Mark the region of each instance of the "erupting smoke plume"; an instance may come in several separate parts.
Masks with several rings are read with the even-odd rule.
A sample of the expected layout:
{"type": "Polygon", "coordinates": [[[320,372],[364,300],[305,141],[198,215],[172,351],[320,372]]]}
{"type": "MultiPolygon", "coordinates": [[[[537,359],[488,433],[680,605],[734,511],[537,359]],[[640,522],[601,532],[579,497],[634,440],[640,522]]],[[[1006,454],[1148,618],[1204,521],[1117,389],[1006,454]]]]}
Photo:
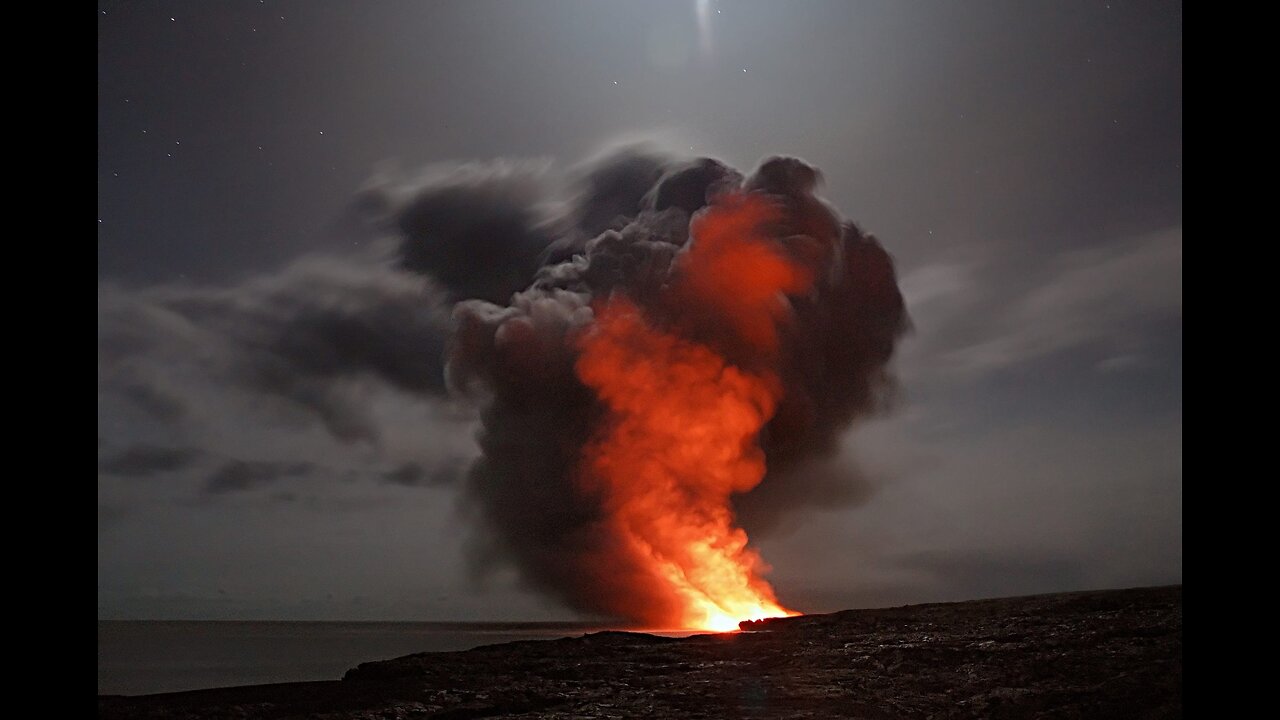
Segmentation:
{"type": "MultiPolygon", "coordinates": [[[[891,384],[885,365],[908,322],[890,258],[880,246],[814,194],[821,175],[798,158],[772,157],[747,177],[711,158],[682,164],[631,149],[604,160],[585,176],[578,201],[558,218],[505,209],[488,228],[511,225],[512,260],[499,265],[503,282],[485,287],[487,298],[459,301],[446,371],[451,390],[475,399],[481,409],[480,457],[470,468],[465,496],[482,529],[475,544],[477,568],[511,560],[525,582],[581,611],[664,627],[733,628],[739,620],[788,613],[763,577],[767,567],[749,544],[746,530],[766,527],[788,510],[856,493],[856,472],[836,473],[823,462],[834,453],[839,435],[853,420],[878,408],[891,384]],[[494,291],[531,258],[531,243],[542,237],[541,266],[506,306],[494,304],[494,291]]],[[[490,256],[502,238],[466,238],[467,221],[450,220],[439,230],[431,226],[438,209],[466,205],[468,195],[410,203],[401,215],[406,263],[456,288],[454,263],[464,263],[468,242],[490,256]]],[[[488,191],[483,202],[498,208],[502,196],[488,191]]]]}

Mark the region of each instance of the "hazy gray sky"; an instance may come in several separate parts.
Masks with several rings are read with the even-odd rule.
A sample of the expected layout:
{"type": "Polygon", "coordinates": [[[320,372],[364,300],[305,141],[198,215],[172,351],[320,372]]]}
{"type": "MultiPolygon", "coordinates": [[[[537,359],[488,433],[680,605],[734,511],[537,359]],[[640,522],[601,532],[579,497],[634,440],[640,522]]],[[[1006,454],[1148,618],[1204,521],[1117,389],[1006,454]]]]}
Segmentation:
{"type": "Polygon", "coordinates": [[[758,541],[782,601],[802,610],[1182,581],[1182,15],[1179,3],[712,2],[700,28],[695,2],[276,2],[212,3],[99,2],[98,303],[98,605],[100,617],[531,619],[571,616],[501,574],[477,588],[468,575],[456,479],[475,452],[473,411],[434,394],[448,315],[415,278],[390,266],[388,239],[363,220],[355,199],[361,187],[457,182],[447,164],[501,160],[520,191],[553,208],[579,163],[609,147],[646,138],[675,154],[715,156],[746,171],[767,154],[794,154],[823,169],[826,197],[893,253],[915,329],[898,350],[901,392],[894,413],[856,428],[845,439],[846,462],[860,464],[874,490],[855,503],[799,515],[758,541]]]}

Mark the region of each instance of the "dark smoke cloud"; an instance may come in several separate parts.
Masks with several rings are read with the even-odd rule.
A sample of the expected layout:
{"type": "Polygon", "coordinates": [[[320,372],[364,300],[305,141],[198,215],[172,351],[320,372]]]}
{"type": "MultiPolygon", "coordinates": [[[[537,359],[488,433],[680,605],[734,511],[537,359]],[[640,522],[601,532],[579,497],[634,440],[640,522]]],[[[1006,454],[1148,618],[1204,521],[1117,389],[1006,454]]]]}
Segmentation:
{"type": "Polygon", "coordinates": [[[499,162],[485,165],[471,164],[432,170],[425,180],[414,183],[379,180],[362,193],[358,203],[365,211],[400,236],[399,263],[406,270],[429,275],[441,284],[452,299],[477,298],[504,304],[512,293],[525,287],[539,264],[539,258],[552,240],[546,207],[550,191],[545,165],[499,162]]]}
{"type": "Polygon", "coordinates": [[[160,421],[172,423],[178,421],[188,414],[189,408],[186,402],[178,395],[159,384],[143,382],[130,382],[120,388],[121,393],[136,405],[160,421]]]}
{"type": "Polygon", "coordinates": [[[172,423],[194,412],[199,403],[183,396],[191,373],[220,380],[224,386],[273,400],[319,420],[334,437],[344,441],[379,441],[379,431],[366,401],[371,381],[414,395],[437,396],[444,390],[443,358],[449,322],[442,294],[425,278],[373,264],[338,258],[314,258],[294,263],[278,273],[226,287],[164,286],[135,292],[107,286],[99,290],[99,386],[111,388],[162,423],[172,423]]]}
{"type": "Polygon", "coordinates": [[[99,462],[98,469],[105,473],[128,477],[147,477],[157,474],[175,471],[186,467],[200,456],[199,451],[191,448],[176,448],[142,444],[136,444],[113,456],[99,462]]]}
{"type": "Polygon", "coordinates": [[[285,478],[305,475],[315,467],[310,463],[289,463],[233,460],[225,463],[207,478],[204,484],[204,491],[209,494],[216,495],[247,491],[268,485],[285,478]]]}
{"type": "MultiPolygon", "coordinates": [[[[787,391],[761,438],[770,470],[760,487],[735,501],[747,530],[765,530],[799,507],[857,502],[870,490],[860,471],[830,463],[841,433],[858,418],[881,409],[894,386],[885,367],[908,321],[891,260],[878,242],[813,194],[822,180],[817,170],[796,158],[770,158],[748,177],[711,158],[680,163],[631,147],[606,157],[584,175],[574,202],[546,226],[560,231],[518,293],[496,304],[497,291],[458,303],[447,371],[451,388],[480,402],[483,427],[478,440],[483,454],[469,469],[465,505],[482,527],[471,546],[477,572],[511,560],[528,584],[586,612],[624,617],[646,584],[640,569],[617,565],[597,499],[581,491],[574,480],[585,446],[602,418],[602,408],[574,374],[574,334],[593,321],[592,302],[620,292],[691,339],[718,347],[743,366],[766,361],[728,343],[717,309],[663,299],[674,260],[688,242],[690,221],[720,193],[737,190],[766,194],[783,209],[783,221],[767,231],[815,268],[819,280],[810,296],[792,299],[793,316],[783,330],[782,358],[772,362],[787,391]]],[[[447,238],[470,223],[459,220],[434,233],[425,220],[405,236],[406,244],[430,237],[447,238]]],[[[520,249],[537,244],[521,231],[507,235],[520,263],[499,265],[504,290],[512,269],[525,263],[520,249]]],[[[436,266],[424,262],[414,268],[447,277],[460,267],[453,254],[442,253],[436,266]]],[[[485,189],[477,206],[491,206],[492,192],[485,189]]],[[[499,249],[483,240],[481,257],[499,249]]],[[[473,209],[467,202],[454,201],[452,208],[473,209]]]]}
{"type": "Polygon", "coordinates": [[[420,463],[411,461],[400,465],[389,471],[382,473],[381,478],[388,483],[408,487],[436,487],[450,484],[462,476],[465,465],[458,462],[446,462],[432,468],[427,468],[420,463]]]}
{"type": "Polygon", "coordinates": [[[525,289],[539,267],[553,266],[583,252],[586,243],[608,229],[621,230],[654,201],[649,197],[660,179],[677,164],[673,157],[648,144],[640,143],[613,149],[569,172],[566,200],[556,200],[558,185],[545,164],[506,161],[435,167],[417,182],[380,177],[359,195],[357,206],[399,237],[398,256],[402,268],[433,277],[453,300],[476,299],[505,305],[514,293],[525,289]]]}
{"type": "Polygon", "coordinates": [[[647,195],[645,207],[656,211],[677,208],[690,215],[706,205],[711,195],[740,185],[743,177],[736,170],[716,160],[709,158],[700,158],[669,169],[647,195]]]}
{"type": "Polygon", "coordinates": [[[577,192],[572,202],[571,218],[573,229],[589,239],[608,229],[618,229],[624,226],[643,209],[646,195],[658,180],[672,165],[674,158],[649,145],[636,144],[613,150],[586,164],[580,171],[577,192]]]}

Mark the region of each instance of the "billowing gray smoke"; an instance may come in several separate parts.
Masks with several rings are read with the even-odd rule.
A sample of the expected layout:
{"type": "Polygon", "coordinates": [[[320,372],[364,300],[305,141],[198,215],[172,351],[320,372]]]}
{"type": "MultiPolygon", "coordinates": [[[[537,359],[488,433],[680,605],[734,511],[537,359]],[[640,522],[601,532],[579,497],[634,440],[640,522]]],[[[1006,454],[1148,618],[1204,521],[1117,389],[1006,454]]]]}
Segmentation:
{"type": "MultiPolygon", "coordinates": [[[[729,347],[715,304],[674,301],[668,289],[679,258],[689,247],[691,219],[729,193],[761,193],[782,209],[782,220],[763,230],[816,271],[812,292],[790,299],[790,313],[780,329],[781,347],[772,367],[785,386],[779,405],[759,439],[769,471],[757,489],[733,498],[739,521],[749,532],[766,530],[785,514],[807,506],[843,503],[865,495],[865,482],[855,469],[830,463],[840,435],[853,421],[880,408],[893,383],[885,368],[908,322],[891,260],[880,244],[814,194],[822,179],[817,170],[796,158],[772,157],[747,176],[709,157],[682,163],[647,150],[627,149],[605,159],[585,173],[569,206],[546,204],[517,173],[414,195],[393,208],[392,220],[402,234],[401,257],[405,268],[431,275],[459,300],[454,309],[455,326],[445,372],[450,390],[476,401],[481,413],[480,456],[470,468],[465,491],[467,509],[476,521],[474,565],[479,571],[511,561],[527,584],[586,613],[643,621],[659,616],[647,569],[631,562],[605,519],[601,500],[579,481],[584,448],[608,417],[596,396],[575,374],[579,335],[594,322],[593,304],[621,295],[692,342],[729,347]]],[[[758,361],[730,347],[727,356],[747,364],[758,361]]]]}

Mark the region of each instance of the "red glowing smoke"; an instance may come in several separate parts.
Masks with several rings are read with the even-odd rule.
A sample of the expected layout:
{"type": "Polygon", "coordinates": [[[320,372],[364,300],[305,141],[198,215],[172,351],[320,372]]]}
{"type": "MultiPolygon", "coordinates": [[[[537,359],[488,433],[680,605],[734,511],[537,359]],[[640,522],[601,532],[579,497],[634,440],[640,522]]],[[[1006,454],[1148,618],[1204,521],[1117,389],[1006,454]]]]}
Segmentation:
{"type": "MultiPolygon", "coordinates": [[[[595,324],[582,339],[576,372],[585,384],[596,392],[610,415],[586,449],[581,476],[589,491],[600,494],[607,522],[635,561],[669,599],[644,620],[663,627],[734,629],[741,620],[792,614],[778,603],[770,586],[761,576],[765,567],[734,520],[730,496],[751,491],[765,476],[765,456],[758,443],[759,432],[773,414],[783,386],[769,368],[740,369],[711,347],[680,337],[678,328],[657,327],[626,297],[613,297],[598,307],[595,324]]],[[[789,306],[785,295],[803,292],[811,284],[808,270],[787,257],[781,244],[759,231],[780,214],[762,195],[725,198],[695,222],[688,251],[676,264],[671,294],[715,309],[739,340],[766,356],[777,351],[776,323],[785,321],[789,306]]]]}

